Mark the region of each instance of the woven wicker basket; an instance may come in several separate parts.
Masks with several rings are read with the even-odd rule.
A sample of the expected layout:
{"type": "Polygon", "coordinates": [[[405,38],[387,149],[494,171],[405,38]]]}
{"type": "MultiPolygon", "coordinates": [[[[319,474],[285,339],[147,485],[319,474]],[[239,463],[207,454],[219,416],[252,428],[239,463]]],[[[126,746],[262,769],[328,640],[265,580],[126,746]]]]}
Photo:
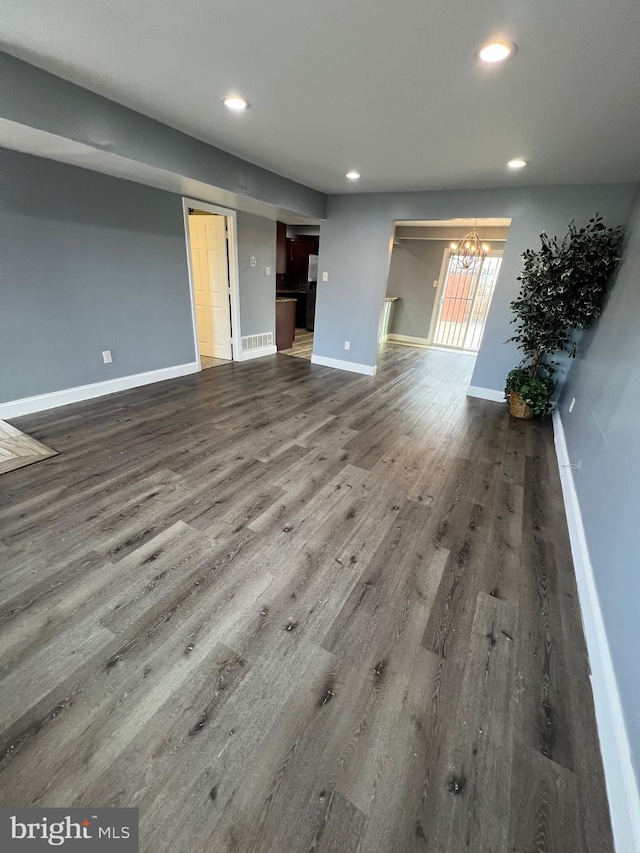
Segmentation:
{"type": "Polygon", "coordinates": [[[525,403],[521,395],[517,392],[512,391],[509,395],[509,409],[512,416],[522,419],[532,419],[534,416],[534,411],[529,405],[525,403]]]}

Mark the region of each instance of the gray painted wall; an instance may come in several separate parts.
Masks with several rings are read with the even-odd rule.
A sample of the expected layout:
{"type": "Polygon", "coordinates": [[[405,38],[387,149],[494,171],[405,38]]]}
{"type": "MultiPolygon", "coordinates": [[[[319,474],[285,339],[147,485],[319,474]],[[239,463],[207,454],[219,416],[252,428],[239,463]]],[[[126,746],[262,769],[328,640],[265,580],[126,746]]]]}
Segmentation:
{"type": "Polygon", "coordinates": [[[527,248],[539,246],[539,232],[563,235],[570,220],[585,221],[598,210],[610,225],[626,222],[635,188],[632,184],[597,185],[434,192],[345,195],[329,197],[326,222],[322,225],[319,269],[328,273],[329,281],[318,283],[314,354],[366,365],[375,365],[377,350],[376,340],[379,316],[386,289],[394,220],[506,217],[512,221],[504,252],[503,261],[472,381],[473,385],[502,391],[506,374],[520,359],[515,347],[503,344],[512,332],[509,304],[519,291],[517,279],[522,265],[520,254],[527,248]],[[344,351],[344,339],[351,341],[350,351],[344,351]]]}
{"type": "Polygon", "coordinates": [[[395,305],[390,331],[391,333],[427,339],[437,290],[433,286],[433,281],[439,279],[444,252],[450,241],[420,240],[411,240],[399,245],[394,245],[391,257],[386,295],[400,297],[395,305]]]}
{"type": "Polygon", "coordinates": [[[194,361],[195,356],[181,197],[70,166],[0,149],[2,192],[0,196],[0,403],[21,398],[194,361]],[[114,363],[104,366],[100,352],[111,349],[114,363]]]}
{"type": "Polygon", "coordinates": [[[581,467],[573,472],[599,597],[629,734],[636,773],[640,781],[640,687],[638,653],[640,646],[640,555],[637,533],[640,516],[640,320],[640,193],[628,226],[627,245],[622,265],[603,314],[596,327],[583,335],[578,357],[568,376],[560,404],[560,411],[571,461],[581,467]],[[573,397],[576,401],[572,413],[567,410],[573,397]]]}
{"type": "Polygon", "coordinates": [[[241,331],[243,336],[272,332],[275,340],[275,321],[276,275],[275,271],[276,257],[276,222],[246,213],[237,213],[238,231],[238,250],[240,294],[241,331]],[[256,258],[257,263],[255,267],[251,267],[250,260],[252,256],[256,258]],[[266,266],[271,268],[271,276],[266,276],[266,266]]]}
{"type": "MultiPolygon", "coordinates": [[[[2,193],[0,200],[0,403],[193,361],[195,357],[182,204],[179,196],[56,162],[0,149],[2,193]],[[113,364],[103,365],[101,351],[111,349],[113,364]]],[[[276,222],[257,216],[237,213],[241,332],[246,335],[275,331],[275,282],[276,222]],[[253,255],[258,260],[255,269],[249,262],[253,255]],[[268,265],[272,276],[264,274],[268,265]]]]}
{"type": "Polygon", "coordinates": [[[319,218],[325,216],[326,198],[324,194],[252,164],[40,69],[0,51],[0,76],[2,80],[1,117],[25,126],[79,142],[110,153],[236,193],[319,218]]]}

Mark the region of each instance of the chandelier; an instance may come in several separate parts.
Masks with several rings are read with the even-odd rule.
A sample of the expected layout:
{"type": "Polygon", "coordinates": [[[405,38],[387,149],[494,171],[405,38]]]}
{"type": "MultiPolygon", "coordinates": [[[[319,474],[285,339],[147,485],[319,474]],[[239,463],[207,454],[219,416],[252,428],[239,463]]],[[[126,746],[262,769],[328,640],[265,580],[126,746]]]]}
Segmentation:
{"type": "Polygon", "coordinates": [[[469,270],[474,270],[483,262],[489,249],[488,245],[481,240],[475,225],[466,235],[456,242],[450,244],[452,259],[460,269],[469,270]]]}

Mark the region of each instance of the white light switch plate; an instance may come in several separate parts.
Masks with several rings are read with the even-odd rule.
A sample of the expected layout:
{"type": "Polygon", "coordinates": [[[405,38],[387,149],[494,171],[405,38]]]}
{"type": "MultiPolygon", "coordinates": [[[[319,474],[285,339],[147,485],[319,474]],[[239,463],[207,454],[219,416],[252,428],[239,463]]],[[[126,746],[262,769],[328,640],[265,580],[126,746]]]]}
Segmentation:
{"type": "Polygon", "coordinates": [[[322,281],[324,282],[328,281],[328,272],[324,271],[322,273],[322,281]]]}

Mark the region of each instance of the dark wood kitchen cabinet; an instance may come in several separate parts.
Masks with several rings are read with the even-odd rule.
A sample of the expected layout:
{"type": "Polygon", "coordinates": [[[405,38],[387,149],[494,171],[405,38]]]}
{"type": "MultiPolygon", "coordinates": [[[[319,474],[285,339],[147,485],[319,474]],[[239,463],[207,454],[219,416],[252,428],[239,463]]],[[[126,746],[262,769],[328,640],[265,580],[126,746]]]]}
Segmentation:
{"type": "Polygon", "coordinates": [[[306,282],[308,278],[309,255],[318,253],[319,238],[314,236],[297,236],[292,238],[287,238],[287,279],[291,281],[301,281],[306,282]]]}
{"type": "Polygon", "coordinates": [[[276,298],[276,346],[278,351],[285,349],[290,349],[293,345],[295,335],[296,315],[296,308],[297,300],[294,298],[276,298]]]}

